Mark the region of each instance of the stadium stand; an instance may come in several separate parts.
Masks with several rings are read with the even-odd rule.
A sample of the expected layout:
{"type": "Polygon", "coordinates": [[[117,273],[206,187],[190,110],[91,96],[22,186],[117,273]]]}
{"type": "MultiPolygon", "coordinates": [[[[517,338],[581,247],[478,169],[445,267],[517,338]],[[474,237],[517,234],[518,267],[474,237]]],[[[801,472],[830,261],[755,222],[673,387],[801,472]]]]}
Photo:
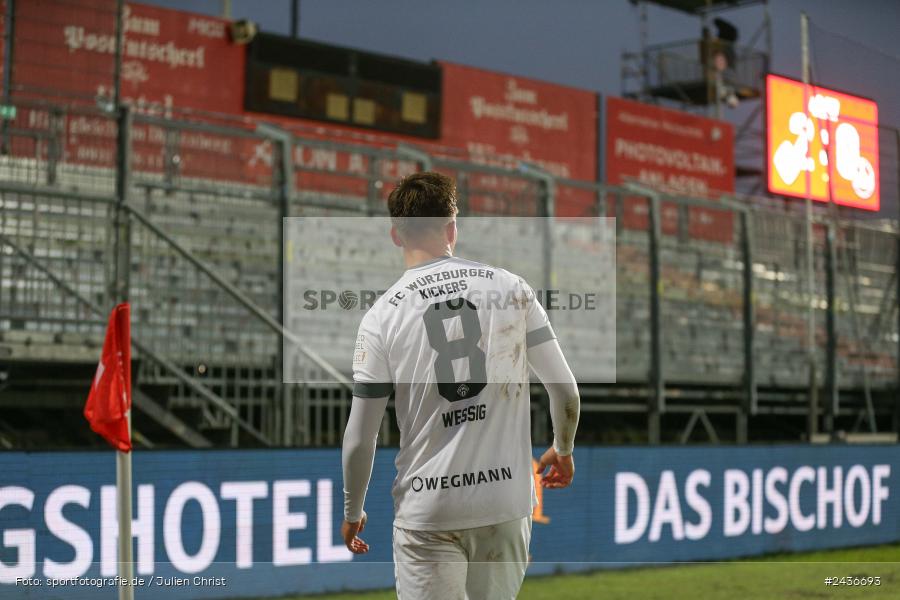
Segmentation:
{"type": "MultiPolygon", "coordinates": [[[[281,216],[384,215],[384,200],[396,176],[420,167],[400,150],[292,137],[290,148],[251,129],[133,114],[130,143],[116,142],[121,118],[98,110],[36,105],[22,108],[5,133],[10,152],[0,159],[0,281],[1,346],[17,408],[71,405],[92,372],[104,326],[103,308],[122,293],[131,301],[138,360],[136,407],[150,419],[136,419],[136,428],[149,444],[337,444],[347,408],[348,345],[353,340],[336,312],[299,325],[304,346],[294,366],[306,381],[332,381],[323,385],[282,384],[280,274],[281,216]],[[293,166],[280,159],[302,145],[366,158],[366,173],[293,166]],[[82,124],[80,136],[94,136],[87,156],[62,134],[61,119],[82,124]],[[49,387],[36,383],[47,370],[71,373],[49,387]]],[[[802,222],[792,214],[744,202],[715,205],[734,214],[733,236],[724,243],[692,238],[687,207],[709,201],[660,195],[681,208],[679,234],[659,237],[662,374],[669,410],[802,414],[805,409],[806,366],[804,353],[806,308],[802,285],[802,222]],[[754,331],[754,380],[747,384],[744,328],[744,253],[751,252],[754,331]],[[751,406],[745,404],[749,384],[760,399],[751,406]]],[[[826,231],[835,234],[838,387],[843,401],[837,412],[859,424],[867,405],[878,419],[891,418],[897,370],[896,230],[824,217],[817,222],[817,360],[825,373],[827,296],[824,253],[826,231]]],[[[616,243],[616,384],[586,386],[585,395],[595,411],[643,413],[651,361],[651,249],[649,232],[619,228],[616,243]]],[[[638,192],[556,178],[552,186],[530,173],[433,156],[433,167],[457,177],[464,216],[542,216],[551,214],[555,195],[570,187],[592,195],[583,216],[613,215],[638,192]]],[[[396,255],[381,255],[375,247],[356,257],[329,255],[324,247],[311,263],[312,272],[340,284],[342,271],[358,276],[362,259],[373,279],[389,283],[398,266],[396,255]]],[[[556,240],[550,269],[561,279],[576,279],[590,268],[573,239],[556,240]]],[[[557,328],[571,346],[576,369],[599,364],[592,332],[562,319],[557,328]]],[[[537,244],[508,251],[533,253],[531,281],[548,280],[537,244]]],[[[30,428],[24,426],[14,443],[28,446],[30,428]]],[[[535,432],[545,436],[547,426],[536,411],[535,432]]]]}

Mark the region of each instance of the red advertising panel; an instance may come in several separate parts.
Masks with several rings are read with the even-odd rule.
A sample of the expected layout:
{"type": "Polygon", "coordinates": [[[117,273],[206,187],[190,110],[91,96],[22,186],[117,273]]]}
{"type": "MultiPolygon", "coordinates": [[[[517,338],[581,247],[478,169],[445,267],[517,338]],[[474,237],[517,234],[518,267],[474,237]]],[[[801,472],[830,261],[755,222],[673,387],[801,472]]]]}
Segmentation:
{"type": "Polygon", "coordinates": [[[804,86],[802,82],[774,75],[767,75],[767,189],[772,193],[827,202],[830,198],[837,204],[877,212],[880,207],[878,129],[878,110],[874,101],[812,85],[804,86]]]}
{"type": "MultiPolygon", "coordinates": [[[[412,143],[433,154],[513,168],[521,161],[529,161],[560,177],[589,181],[597,180],[597,97],[593,92],[452,64],[443,63],[441,137],[434,141],[364,130],[346,126],[244,111],[246,47],[231,42],[226,20],[139,4],[125,4],[121,94],[137,111],[167,114],[182,109],[244,117],[249,128],[256,119],[277,123],[306,139],[347,141],[378,146],[393,146],[399,141],[412,143]]],[[[16,3],[15,62],[12,80],[14,99],[46,99],[58,104],[73,101],[94,105],[95,99],[113,97],[116,3],[109,0],[45,0],[16,3]]],[[[198,131],[183,133],[178,140],[180,175],[266,183],[271,178],[272,148],[268,142],[198,131]]],[[[367,178],[375,171],[389,184],[416,168],[410,161],[371,162],[367,154],[348,148],[339,150],[310,143],[298,145],[294,153],[297,184],[303,190],[362,196],[367,193],[367,178]]],[[[109,117],[75,114],[64,115],[66,161],[108,168],[114,166],[115,128],[109,117]]],[[[162,172],[168,138],[163,128],[140,121],[135,122],[133,164],[138,170],[162,172]]],[[[469,188],[483,191],[483,204],[473,197],[471,206],[488,210],[497,197],[509,199],[503,209],[511,213],[533,214],[533,206],[515,206],[515,199],[525,196],[516,177],[501,178],[482,175],[470,177],[469,188]]],[[[562,187],[556,188],[557,214],[581,216],[596,211],[595,194],[562,187]]],[[[48,129],[53,114],[21,104],[17,120],[48,129]]]]}
{"type": "MultiPolygon", "coordinates": [[[[89,101],[100,92],[108,96],[114,79],[114,65],[116,8],[115,2],[92,0],[49,0],[45,2],[14,2],[13,66],[11,74],[12,89],[17,95],[79,97],[89,101]]],[[[4,21],[4,38],[9,32],[5,30],[10,24],[4,21]]]]}
{"type": "MultiPolygon", "coordinates": [[[[126,4],[123,11],[124,40],[120,95],[140,113],[167,114],[180,109],[237,115],[242,113],[245,48],[231,43],[225,20],[138,4],[126,4]]],[[[93,105],[97,99],[113,98],[116,4],[107,0],[47,0],[43,2],[16,2],[12,86],[15,99],[44,99],[93,105]]],[[[179,138],[180,173],[185,176],[207,176],[233,180],[246,178],[245,164],[254,154],[244,140],[200,132],[186,132],[179,138]]],[[[111,117],[72,112],[63,116],[65,161],[111,168],[114,164],[116,128],[111,117]]],[[[143,171],[161,172],[167,139],[161,127],[136,122],[133,131],[134,150],[133,167],[143,171]]],[[[23,105],[17,120],[28,128],[50,128],[52,115],[47,111],[23,105]]]]}
{"type": "MultiPolygon", "coordinates": [[[[589,91],[443,62],[442,144],[464,149],[472,160],[501,159],[513,164],[523,160],[534,163],[556,176],[595,182],[597,174],[597,95],[589,91]]],[[[594,202],[593,195],[574,190],[562,189],[557,191],[557,213],[566,216],[582,215],[594,202]]]]}
{"type": "MultiPolygon", "coordinates": [[[[636,181],[652,188],[694,196],[717,198],[720,194],[734,191],[734,134],[731,124],[687,113],[609,96],[606,100],[606,138],[605,149],[606,181],[611,184],[621,184],[627,181],[636,181]]],[[[688,234],[693,237],[717,241],[730,241],[733,237],[731,212],[691,206],[688,213],[688,234]]],[[[646,200],[627,199],[622,217],[626,228],[646,229],[648,221],[646,200]]],[[[678,210],[674,205],[663,203],[662,231],[674,235],[678,229],[678,210]]]]}
{"type": "MultiPolygon", "coordinates": [[[[244,48],[230,42],[226,20],[139,4],[126,4],[124,8],[124,36],[121,93],[138,107],[150,103],[169,108],[188,108],[212,112],[238,114],[243,109],[244,48]]],[[[98,96],[111,97],[114,78],[115,27],[115,3],[86,0],[50,0],[43,2],[16,2],[13,87],[29,96],[50,96],[79,97],[89,101],[98,96]]]]}

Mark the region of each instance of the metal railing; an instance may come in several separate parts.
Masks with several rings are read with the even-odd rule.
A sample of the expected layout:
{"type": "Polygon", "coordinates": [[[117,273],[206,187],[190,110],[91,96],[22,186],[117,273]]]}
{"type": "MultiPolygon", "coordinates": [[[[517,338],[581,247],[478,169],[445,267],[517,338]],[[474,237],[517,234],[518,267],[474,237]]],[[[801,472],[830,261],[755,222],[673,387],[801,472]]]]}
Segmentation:
{"type": "MultiPolygon", "coordinates": [[[[330,354],[324,339],[347,334],[336,330],[300,338],[281,327],[282,217],[305,215],[384,215],[386,195],[397,178],[424,167],[422,153],[299,137],[280,132],[50,106],[23,104],[8,130],[8,153],[0,158],[0,283],[0,334],[13,359],[95,361],[104,321],[91,306],[106,309],[123,296],[131,301],[135,336],[152,357],[138,373],[140,387],[166,410],[182,416],[214,443],[338,444],[349,401],[348,358],[330,354]],[[306,381],[322,381],[324,372],[334,385],[282,384],[281,337],[300,348],[298,370],[307,373],[306,381]]],[[[761,411],[804,411],[807,382],[804,342],[806,306],[816,307],[818,382],[836,401],[822,406],[835,417],[857,418],[858,427],[868,427],[895,405],[898,374],[897,289],[897,231],[821,215],[816,225],[816,296],[803,296],[803,222],[793,213],[758,207],[748,198],[709,200],[549,177],[534,167],[511,169],[425,154],[429,166],[456,178],[461,209],[466,215],[529,216],[608,216],[617,218],[617,371],[620,386],[646,390],[643,401],[609,402],[608,410],[643,410],[655,420],[666,412],[715,404],[743,419],[736,438],[746,438],[746,418],[761,411]]],[[[549,282],[557,257],[549,253],[534,276],[549,282]]],[[[604,410],[606,392],[587,389],[586,396],[604,410]]],[[[535,432],[547,430],[536,416],[535,432]]]]}
{"type": "Polygon", "coordinates": [[[730,86],[739,96],[757,96],[761,94],[764,77],[768,69],[768,59],[766,54],[756,49],[714,39],[698,39],[646,46],[643,52],[627,52],[622,55],[623,82],[627,82],[626,93],[647,93],[687,103],[703,105],[715,103],[715,80],[718,73],[721,78],[721,85],[730,86]]]}

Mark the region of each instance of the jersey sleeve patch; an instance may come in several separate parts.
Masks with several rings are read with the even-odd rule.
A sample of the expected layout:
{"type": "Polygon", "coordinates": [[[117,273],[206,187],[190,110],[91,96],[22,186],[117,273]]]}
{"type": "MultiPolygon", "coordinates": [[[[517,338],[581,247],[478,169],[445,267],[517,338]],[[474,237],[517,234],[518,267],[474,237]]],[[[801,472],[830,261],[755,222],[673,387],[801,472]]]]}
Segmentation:
{"type": "Polygon", "coordinates": [[[353,393],[354,396],[362,398],[382,398],[390,396],[393,391],[393,383],[384,383],[362,382],[354,382],[353,393]]]}
{"type": "Polygon", "coordinates": [[[367,354],[365,343],[365,336],[361,334],[357,336],[353,357],[353,366],[365,365],[367,354]]]}
{"type": "Polygon", "coordinates": [[[533,347],[556,338],[555,332],[549,324],[538,329],[526,333],[526,341],[527,347],[533,347]]]}
{"type": "Polygon", "coordinates": [[[353,363],[354,395],[363,398],[382,398],[390,396],[393,390],[393,379],[379,331],[376,317],[371,311],[364,317],[359,329],[353,353],[353,363]]]}

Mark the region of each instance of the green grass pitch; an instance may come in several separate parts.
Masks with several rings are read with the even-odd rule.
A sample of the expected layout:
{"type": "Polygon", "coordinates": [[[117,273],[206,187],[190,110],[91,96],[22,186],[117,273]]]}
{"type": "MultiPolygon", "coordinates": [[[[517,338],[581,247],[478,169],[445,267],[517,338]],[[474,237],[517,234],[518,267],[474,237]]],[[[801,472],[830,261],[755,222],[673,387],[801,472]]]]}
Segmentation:
{"type": "MultiPolygon", "coordinates": [[[[672,566],[644,567],[579,575],[568,575],[526,578],[518,600],[591,600],[599,598],[606,600],[679,600],[734,599],[745,600],[839,598],[900,598],[900,544],[891,545],[773,556],[719,563],[683,564],[672,566]],[[880,577],[881,585],[852,586],[824,584],[827,577],[842,579],[880,577]]],[[[397,598],[393,590],[375,592],[304,597],[325,600],[386,600],[397,598]]]]}

